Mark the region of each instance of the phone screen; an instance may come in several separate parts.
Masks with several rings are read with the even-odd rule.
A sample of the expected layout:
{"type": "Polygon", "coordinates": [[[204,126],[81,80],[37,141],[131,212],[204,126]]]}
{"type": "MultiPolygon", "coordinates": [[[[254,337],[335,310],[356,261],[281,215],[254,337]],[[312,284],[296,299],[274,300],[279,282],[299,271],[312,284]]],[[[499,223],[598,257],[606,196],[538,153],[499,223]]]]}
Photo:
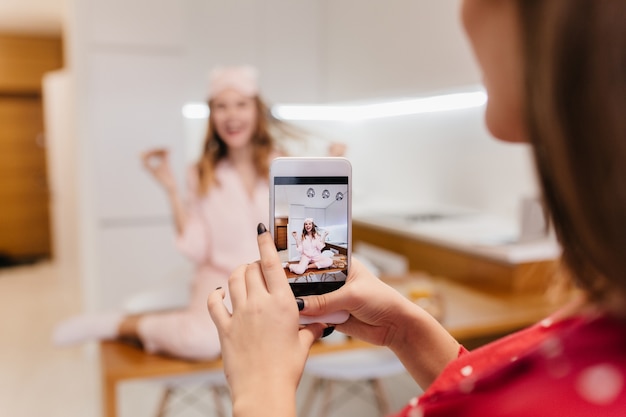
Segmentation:
{"type": "Polygon", "coordinates": [[[280,256],[285,273],[295,296],[326,293],[337,289],[345,283],[349,269],[351,227],[349,183],[349,176],[273,176],[274,228],[273,233],[276,246],[280,256]]]}

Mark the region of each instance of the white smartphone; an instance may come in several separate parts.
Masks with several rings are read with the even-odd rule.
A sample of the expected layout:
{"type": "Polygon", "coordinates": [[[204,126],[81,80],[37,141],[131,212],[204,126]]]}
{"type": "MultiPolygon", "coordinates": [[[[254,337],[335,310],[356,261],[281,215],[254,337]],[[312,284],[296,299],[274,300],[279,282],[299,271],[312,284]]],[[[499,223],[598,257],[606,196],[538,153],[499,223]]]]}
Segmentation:
{"type": "MultiPolygon", "coordinates": [[[[351,209],[352,168],[348,159],[335,157],[281,157],[273,160],[270,169],[270,228],[289,284],[295,296],[313,295],[325,293],[338,289],[345,283],[350,267],[352,246],[351,241],[352,232],[351,209]]],[[[330,316],[322,317],[309,317],[301,316],[301,323],[306,324],[312,322],[340,323],[348,319],[348,312],[337,312],[330,316]]]]}

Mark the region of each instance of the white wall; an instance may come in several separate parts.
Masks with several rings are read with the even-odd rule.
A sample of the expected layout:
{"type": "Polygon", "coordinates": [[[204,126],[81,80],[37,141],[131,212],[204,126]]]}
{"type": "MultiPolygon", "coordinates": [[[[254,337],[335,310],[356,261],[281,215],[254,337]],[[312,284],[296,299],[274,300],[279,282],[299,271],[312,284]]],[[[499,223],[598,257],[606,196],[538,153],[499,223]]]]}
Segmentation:
{"type": "Polygon", "coordinates": [[[324,2],[300,0],[185,0],[185,25],[186,78],[180,81],[185,85],[185,96],[190,101],[201,101],[205,99],[209,70],[218,65],[235,65],[245,63],[254,65],[259,69],[261,76],[260,82],[263,95],[269,102],[298,101],[317,101],[321,99],[322,81],[323,42],[321,22],[324,2]]]}
{"type": "MultiPolygon", "coordinates": [[[[88,309],[116,308],[126,296],[151,286],[161,276],[189,265],[174,251],[169,208],[162,192],[140,166],[139,153],[149,147],[165,146],[171,149],[174,167],[180,179],[190,154],[188,134],[202,130],[184,125],[180,110],[184,102],[204,100],[208,70],[216,65],[250,63],[260,68],[262,93],[272,103],[344,101],[422,95],[478,83],[479,76],[461,32],[458,19],[458,1],[411,0],[147,0],[70,0],[66,33],[67,55],[73,82],[74,124],[82,267],[88,309]]],[[[482,128],[482,116],[478,111],[457,116],[452,123],[442,115],[407,119],[395,119],[352,125],[327,123],[311,126],[348,143],[355,172],[355,201],[395,199],[397,203],[439,199],[451,203],[464,203],[506,211],[512,203],[508,196],[531,189],[523,150],[501,149],[490,141],[482,128]],[[492,175],[501,166],[508,167],[504,174],[492,175]]]]}
{"type": "Polygon", "coordinates": [[[325,80],[325,101],[339,101],[369,99],[380,97],[403,97],[476,84],[481,80],[461,28],[459,13],[461,0],[385,0],[325,0],[324,26],[325,80]]]}
{"type": "Polygon", "coordinates": [[[325,138],[332,138],[347,144],[347,156],[353,164],[353,211],[357,213],[371,210],[403,212],[441,206],[462,207],[489,213],[512,222],[517,221],[519,205],[523,197],[536,196],[537,188],[528,146],[523,144],[509,144],[493,139],[487,131],[483,122],[484,106],[479,108],[352,122],[298,122],[298,125],[325,138]]]}
{"type": "Polygon", "coordinates": [[[460,25],[459,16],[460,0],[433,1],[429,0],[324,0],[185,0],[185,52],[187,61],[186,78],[181,81],[185,87],[185,97],[190,101],[203,101],[209,69],[216,65],[250,63],[259,67],[261,74],[261,90],[270,103],[295,102],[325,102],[408,96],[476,84],[481,80],[460,25]]]}

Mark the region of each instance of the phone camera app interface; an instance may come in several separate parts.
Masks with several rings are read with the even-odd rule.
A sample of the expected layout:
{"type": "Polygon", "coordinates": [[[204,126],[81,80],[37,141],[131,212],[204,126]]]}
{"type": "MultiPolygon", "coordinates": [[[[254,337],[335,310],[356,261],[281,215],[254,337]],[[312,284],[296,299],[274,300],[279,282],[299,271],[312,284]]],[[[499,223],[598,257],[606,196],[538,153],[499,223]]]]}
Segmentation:
{"type": "Polygon", "coordinates": [[[302,284],[312,284],[319,289],[308,293],[326,292],[337,288],[346,281],[348,269],[349,207],[348,202],[348,177],[340,176],[334,177],[274,177],[275,230],[274,231],[275,242],[288,280],[294,290],[302,284]]]}

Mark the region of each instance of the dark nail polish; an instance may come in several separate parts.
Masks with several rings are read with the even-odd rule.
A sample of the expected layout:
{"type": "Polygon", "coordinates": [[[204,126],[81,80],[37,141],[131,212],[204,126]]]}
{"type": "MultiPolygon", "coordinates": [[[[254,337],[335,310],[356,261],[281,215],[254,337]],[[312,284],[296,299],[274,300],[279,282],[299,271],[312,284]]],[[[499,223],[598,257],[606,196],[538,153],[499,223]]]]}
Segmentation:
{"type": "Polygon", "coordinates": [[[257,231],[258,235],[265,233],[267,230],[264,224],[263,223],[259,223],[257,227],[257,231]]]}
{"type": "Polygon", "coordinates": [[[304,309],[304,300],[300,298],[296,298],[297,306],[298,306],[298,310],[301,311],[304,309]]]}
{"type": "Polygon", "coordinates": [[[333,333],[333,332],[335,328],[334,326],[330,326],[326,328],[325,328],[322,335],[322,338],[326,337],[333,333]]]}

